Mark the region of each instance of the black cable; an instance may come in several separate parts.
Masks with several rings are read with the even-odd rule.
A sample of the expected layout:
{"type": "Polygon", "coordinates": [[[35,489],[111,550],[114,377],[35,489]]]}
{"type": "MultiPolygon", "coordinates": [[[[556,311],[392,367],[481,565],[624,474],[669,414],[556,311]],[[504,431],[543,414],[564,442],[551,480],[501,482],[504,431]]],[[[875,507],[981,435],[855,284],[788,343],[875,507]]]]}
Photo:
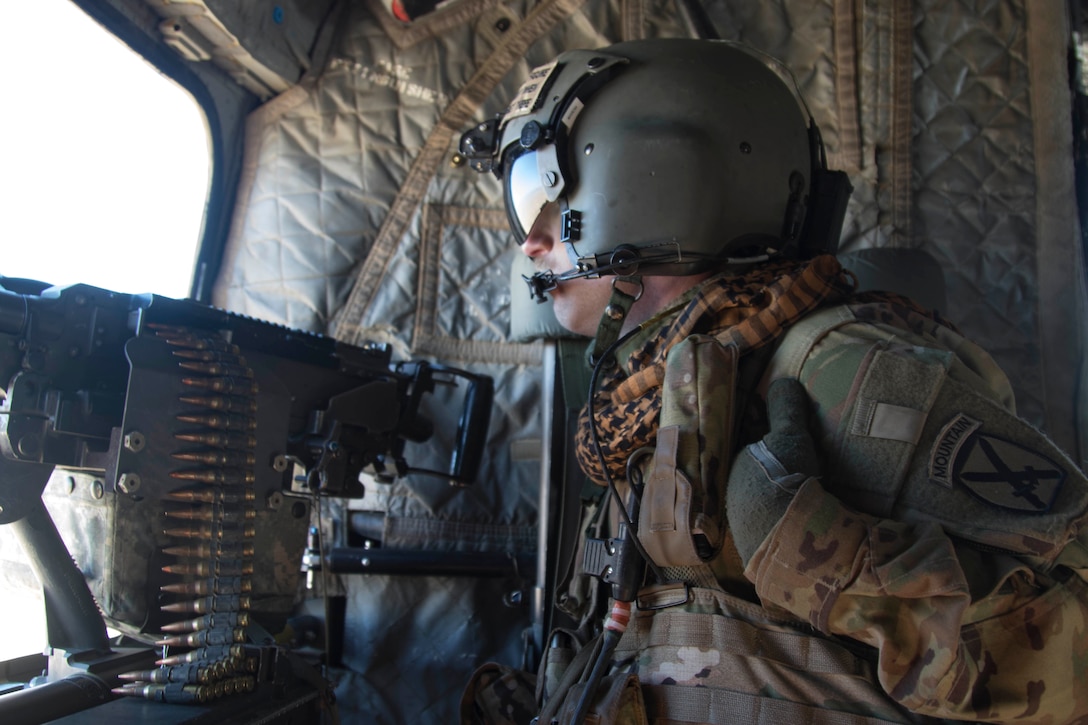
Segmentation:
{"type": "Polygon", "coordinates": [[[721,36],[702,3],[698,0],[680,0],[679,7],[686,16],[697,36],[701,39],[720,40],[721,36]]]}
{"type": "Polygon", "coordinates": [[[635,533],[637,529],[628,512],[609,470],[600,441],[595,410],[594,398],[600,374],[606,362],[613,358],[613,354],[617,348],[643,329],[641,324],[619,338],[608,347],[594,366],[590,382],[587,409],[590,425],[590,432],[594,450],[610,493],[617,504],[622,519],[632,533],[632,543],[655,577],[660,583],[665,581],[663,573],[646,551],[635,533]]]}
{"type": "Polygon", "coordinates": [[[604,674],[606,668],[611,663],[612,655],[621,639],[621,634],[612,629],[606,629],[602,635],[602,641],[601,648],[594,662],[592,669],[570,720],[571,725],[581,725],[584,721],[591,700],[604,674]]]}

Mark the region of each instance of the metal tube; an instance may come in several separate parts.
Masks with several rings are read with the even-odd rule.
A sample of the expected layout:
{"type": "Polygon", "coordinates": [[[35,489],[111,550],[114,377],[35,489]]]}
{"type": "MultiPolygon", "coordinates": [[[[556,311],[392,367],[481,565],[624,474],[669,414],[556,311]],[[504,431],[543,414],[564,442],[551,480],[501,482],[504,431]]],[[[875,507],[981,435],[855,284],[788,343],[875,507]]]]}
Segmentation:
{"type": "Polygon", "coordinates": [[[29,563],[42,585],[46,609],[49,646],[69,652],[91,650],[109,653],[110,648],[104,621],[82,573],[77,567],[46,509],[39,498],[35,503],[29,505],[27,515],[9,524],[15,536],[23,546],[29,563]]]}
{"type": "Polygon", "coordinates": [[[544,343],[541,400],[541,440],[537,527],[538,533],[536,581],[533,590],[531,605],[532,634],[537,654],[544,652],[546,632],[545,599],[549,590],[548,569],[552,476],[552,454],[555,399],[555,384],[557,372],[557,345],[553,340],[544,343]]]}
{"type": "Polygon", "coordinates": [[[510,576],[528,571],[532,563],[514,555],[498,552],[409,551],[404,550],[349,548],[333,548],[326,553],[325,562],[329,572],[337,573],[385,574],[394,575],[492,577],[510,576]]]}
{"type": "Polygon", "coordinates": [[[0,721],[7,725],[34,725],[56,719],[100,705],[111,699],[110,689],[101,679],[85,673],[78,673],[62,679],[0,696],[0,721]]]}

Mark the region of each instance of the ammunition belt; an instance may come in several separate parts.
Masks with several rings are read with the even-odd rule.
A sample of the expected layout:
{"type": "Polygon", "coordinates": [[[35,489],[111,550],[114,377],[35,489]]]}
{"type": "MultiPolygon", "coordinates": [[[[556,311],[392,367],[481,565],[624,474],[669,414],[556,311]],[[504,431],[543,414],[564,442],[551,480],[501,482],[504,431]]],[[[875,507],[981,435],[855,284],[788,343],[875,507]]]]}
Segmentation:
{"type": "Polygon", "coordinates": [[[165,537],[171,542],[162,551],[175,560],[161,569],[179,581],[160,587],[169,600],[160,610],[179,620],[162,626],[164,637],[156,643],[165,649],[156,669],[122,674],[120,678],[128,682],[116,693],[172,703],[203,703],[216,698],[255,690],[261,650],[245,645],[249,621],[255,509],[254,505],[256,398],[254,375],[236,346],[209,332],[162,325],[153,327],[155,338],[169,346],[178,362],[177,373],[187,393],[179,401],[192,408],[176,416],[174,435],[178,448],[169,454],[185,467],[170,473],[179,486],[164,495],[165,537]],[[179,654],[170,653],[172,648],[189,650],[179,654]]]}

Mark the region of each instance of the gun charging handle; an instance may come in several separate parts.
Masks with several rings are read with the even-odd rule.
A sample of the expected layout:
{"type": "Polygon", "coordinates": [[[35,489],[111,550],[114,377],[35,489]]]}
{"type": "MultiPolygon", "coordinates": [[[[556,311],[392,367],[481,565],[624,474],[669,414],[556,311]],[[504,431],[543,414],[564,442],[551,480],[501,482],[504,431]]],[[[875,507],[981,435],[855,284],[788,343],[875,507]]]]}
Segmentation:
{"type": "Polygon", "coordinates": [[[437,368],[465,381],[467,385],[457,429],[454,452],[451,457],[449,473],[452,481],[459,485],[468,485],[474,481],[478,473],[486,441],[494,395],[494,386],[492,378],[460,370],[445,368],[437,368]]]}
{"type": "Polygon", "coordinates": [[[419,407],[419,396],[424,392],[432,392],[436,382],[443,385],[460,388],[458,380],[463,381],[464,389],[460,414],[447,470],[441,471],[410,467],[404,471],[447,478],[452,485],[465,486],[473,484],[478,474],[487,437],[495,386],[491,377],[437,364],[423,363],[412,363],[402,367],[401,371],[412,369],[411,374],[415,380],[410,408],[413,413],[408,419],[412,425],[417,425],[421,418],[414,413],[419,407]]]}

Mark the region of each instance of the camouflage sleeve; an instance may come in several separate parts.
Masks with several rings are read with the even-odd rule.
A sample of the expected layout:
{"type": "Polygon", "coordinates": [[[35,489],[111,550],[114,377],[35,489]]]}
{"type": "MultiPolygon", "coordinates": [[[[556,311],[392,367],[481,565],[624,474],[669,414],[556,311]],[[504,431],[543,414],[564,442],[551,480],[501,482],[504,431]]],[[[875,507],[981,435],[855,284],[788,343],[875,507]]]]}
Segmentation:
{"type": "Polygon", "coordinates": [[[936,523],[906,524],[857,513],[826,492],[815,479],[802,485],[783,517],[759,547],[745,569],[765,605],[784,608],[824,633],[849,636],[877,648],[879,679],[886,692],[910,710],[943,718],[1042,723],[1069,722],[1070,708],[1079,709],[1072,674],[1080,645],[1055,642],[1055,632],[1033,632],[1030,610],[1012,622],[1002,620],[1001,627],[982,630],[963,626],[971,604],[968,584],[950,540],[936,523]]]}

